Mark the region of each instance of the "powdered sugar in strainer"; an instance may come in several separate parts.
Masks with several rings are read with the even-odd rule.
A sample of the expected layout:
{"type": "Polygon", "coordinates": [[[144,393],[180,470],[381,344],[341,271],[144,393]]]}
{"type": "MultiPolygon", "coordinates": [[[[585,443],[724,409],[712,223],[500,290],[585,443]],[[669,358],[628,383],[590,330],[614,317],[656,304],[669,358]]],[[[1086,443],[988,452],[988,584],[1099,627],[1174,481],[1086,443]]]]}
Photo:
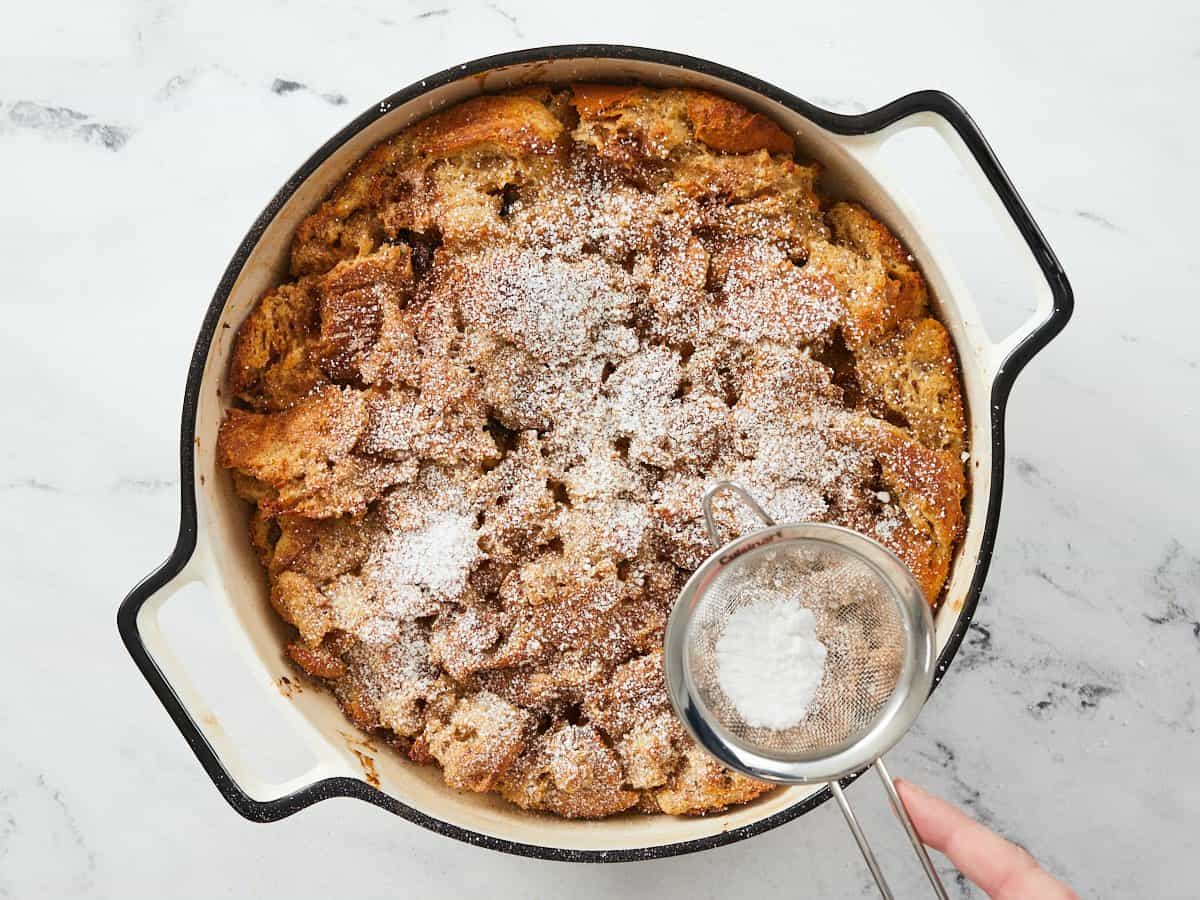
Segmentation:
{"type": "Polygon", "coordinates": [[[849,529],[822,523],[776,524],[743,486],[721,481],[704,494],[703,506],[708,534],[716,550],[688,580],[670,615],[665,640],[664,664],[668,690],[678,715],[697,742],[726,766],[758,779],[787,784],[828,783],[884,897],[893,896],[838,780],[873,765],[939,898],[947,895],[907,814],[881,758],[911,727],[931,688],[935,659],[932,619],[924,594],[910,571],[895,555],[873,540],[849,529]],[[772,671],[768,644],[779,639],[784,616],[798,621],[797,641],[808,635],[818,653],[798,659],[817,659],[817,668],[791,674],[772,671]],[[714,516],[713,499],[726,492],[737,495],[766,525],[725,544],[721,541],[714,516]],[[763,626],[762,692],[776,702],[764,713],[757,697],[745,694],[746,680],[757,672],[754,631],[746,633],[746,624],[763,626]],[[741,653],[732,656],[723,640],[731,636],[737,618],[741,653]],[[768,679],[807,679],[807,685],[770,683],[768,679]],[[762,618],[762,610],[778,611],[780,619],[762,618]],[[738,664],[737,680],[730,675],[731,660],[738,664]]]}

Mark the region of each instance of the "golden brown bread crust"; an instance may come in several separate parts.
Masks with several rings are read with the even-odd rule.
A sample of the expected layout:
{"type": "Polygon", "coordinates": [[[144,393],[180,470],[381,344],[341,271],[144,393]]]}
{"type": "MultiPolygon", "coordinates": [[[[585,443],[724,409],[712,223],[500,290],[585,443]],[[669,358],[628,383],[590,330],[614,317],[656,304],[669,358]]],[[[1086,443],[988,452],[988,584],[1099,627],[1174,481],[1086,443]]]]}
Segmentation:
{"type": "Polygon", "coordinates": [[[687,92],[687,113],[696,139],[717,151],[739,154],[762,150],[775,154],[791,154],[794,149],[794,140],[770,118],[751,112],[739,104],[712,93],[692,90],[687,92]]]}
{"type": "Polygon", "coordinates": [[[538,165],[538,159],[553,154],[564,129],[545,104],[530,95],[482,95],[424,120],[397,137],[377,146],[355,165],[327,201],[298,227],[293,244],[291,270],[297,276],[328,271],[337,261],[364,254],[405,230],[440,229],[443,238],[453,241],[499,211],[502,201],[499,191],[508,176],[538,165]],[[463,209],[471,213],[461,222],[463,209]],[[488,166],[475,164],[487,159],[488,166]]]}
{"type": "Polygon", "coordinates": [[[319,279],[319,338],[313,352],[322,371],[330,380],[345,381],[360,378],[363,358],[378,342],[387,310],[408,303],[414,283],[411,248],[407,246],[384,246],[371,255],[341,262],[319,279]]]}
{"type": "MultiPolygon", "coordinates": [[[[688,740],[665,695],[660,649],[667,612],[689,574],[709,552],[698,501],[712,479],[735,478],[748,484],[779,519],[832,521],[873,535],[906,561],[933,604],[942,591],[963,527],[965,416],[954,348],[946,329],[930,314],[926,282],[901,242],[862,206],[823,200],[817,166],[793,159],[793,140],[771,120],[706,91],[582,84],[563,89],[543,84],[474,99],[435,114],[371,150],[295,233],[290,281],[263,296],[236,336],[228,381],[236,401],[220,431],[218,453],[239,494],[255,506],[249,534],[270,581],[270,603],[296,633],[285,652],[300,668],[329,686],[352,722],[387,739],[416,762],[438,765],[453,788],[496,792],[519,806],[569,817],[598,817],[625,811],[701,814],[753,799],[771,787],[726,771],[688,740]]],[[[732,533],[755,526],[733,505],[718,505],[717,515],[732,533]]]]}
{"type": "Polygon", "coordinates": [[[886,227],[858,204],[842,203],[833,205],[827,216],[834,239],[882,269],[886,279],[877,290],[861,292],[849,305],[851,316],[845,339],[856,357],[857,381],[869,410],[880,417],[896,418],[923,443],[960,457],[965,445],[965,418],[956,354],[944,325],[928,315],[928,295],[924,280],[907,250],[886,227]]]}
{"type": "Polygon", "coordinates": [[[652,148],[674,138],[687,139],[681,125],[687,124],[693,139],[716,151],[741,154],[762,150],[775,154],[791,154],[794,148],[794,140],[772,120],[716,94],[699,90],[652,90],[638,85],[624,86],[589,84],[574,84],[571,93],[571,102],[578,113],[583,126],[604,121],[610,122],[615,132],[636,137],[644,148],[652,148]]]}
{"type": "Polygon", "coordinates": [[[302,398],[324,380],[310,353],[311,337],[316,326],[318,311],[316,294],[312,282],[282,285],[262,298],[244,322],[236,337],[231,357],[229,376],[229,388],[240,401],[255,409],[283,409],[302,398]]]}
{"type": "Polygon", "coordinates": [[[553,153],[563,126],[536,97],[517,94],[484,95],[473,98],[425,120],[410,129],[409,136],[422,158],[446,157],[469,150],[484,148],[497,152],[516,155],[553,153]]]}
{"type": "Polygon", "coordinates": [[[415,470],[411,465],[364,457],[353,452],[369,421],[366,396],[350,389],[325,384],[283,412],[264,414],[232,409],[223,424],[218,447],[219,463],[255,480],[268,493],[257,498],[260,510],[269,516],[287,512],[312,518],[321,518],[361,512],[388,487],[412,477],[415,470]]]}

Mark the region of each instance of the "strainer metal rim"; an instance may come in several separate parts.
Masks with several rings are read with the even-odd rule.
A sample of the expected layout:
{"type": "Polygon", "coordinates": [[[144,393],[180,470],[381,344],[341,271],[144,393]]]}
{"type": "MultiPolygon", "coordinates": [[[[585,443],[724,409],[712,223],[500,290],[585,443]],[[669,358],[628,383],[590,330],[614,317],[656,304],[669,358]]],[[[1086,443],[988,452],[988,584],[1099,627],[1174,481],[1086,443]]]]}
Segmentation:
{"type": "Polygon", "coordinates": [[[863,534],[841,526],[815,523],[782,523],[752,531],[722,545],[699,566],[682,589],[669,615],[664,642],[664,667],[668,695],[681,722],[696,741],[724,765],[757,779],[784,784],[824,783],[850,775],[873,763],[899,741],[913,724],[931,690],[936,660],[932,616],[922,589],[906,565],[887,548],[863,534]],[[728,566],[744,554],[764,546],[796,540],[823,542],[855,555],[894,590],[903,619],[906,644],[905,658],[895,692],[871,726],[858,738],[814,759],[812,754],[765,756],[706,715],[684,665],[688,629],[692,610],[702,591],[728,566]]]}

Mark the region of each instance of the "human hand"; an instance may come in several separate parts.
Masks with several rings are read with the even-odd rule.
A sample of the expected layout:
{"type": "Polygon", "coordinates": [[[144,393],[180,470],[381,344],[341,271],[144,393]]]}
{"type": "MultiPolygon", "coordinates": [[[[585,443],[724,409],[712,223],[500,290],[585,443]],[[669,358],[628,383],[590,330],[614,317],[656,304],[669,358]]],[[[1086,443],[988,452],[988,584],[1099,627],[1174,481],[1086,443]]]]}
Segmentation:
{"type": "Polygon", "coordinates": [[[907,781],[897,780],[896,787],[921,840],[930,847],[943,853],[962,874],[994,900],[1078,900],[1078,894],[1045,872],[1030,854],[971,819],[956,808],[907,781]]]}

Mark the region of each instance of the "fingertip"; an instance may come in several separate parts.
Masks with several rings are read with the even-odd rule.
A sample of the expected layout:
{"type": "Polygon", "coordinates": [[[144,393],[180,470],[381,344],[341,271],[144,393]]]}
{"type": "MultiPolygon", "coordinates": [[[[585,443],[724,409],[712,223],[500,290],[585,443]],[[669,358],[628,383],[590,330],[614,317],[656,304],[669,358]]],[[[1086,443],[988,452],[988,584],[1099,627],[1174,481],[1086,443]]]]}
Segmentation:
{"type": "Polygon", "coordinates": [[[897,790],[902,796],[914,797],[920,799],[927,797],[928,793],[914,783],[904,779],[895,779],[894,783],[897,790]]]}

